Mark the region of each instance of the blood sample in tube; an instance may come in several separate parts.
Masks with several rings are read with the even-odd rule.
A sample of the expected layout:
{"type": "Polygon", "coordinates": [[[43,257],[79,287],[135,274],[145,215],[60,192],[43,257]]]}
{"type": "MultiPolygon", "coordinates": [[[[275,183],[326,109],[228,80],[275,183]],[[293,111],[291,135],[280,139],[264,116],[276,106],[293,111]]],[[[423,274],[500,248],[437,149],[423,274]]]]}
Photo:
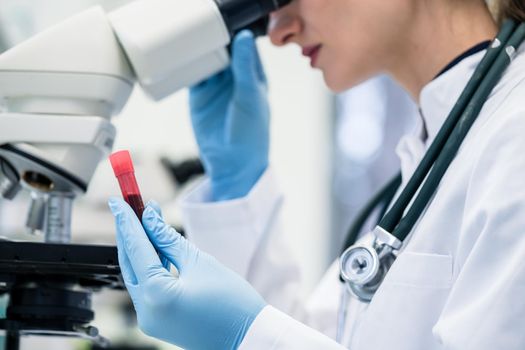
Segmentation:
{"type": "MultiPolygon", "coordinates": [[[[110,162],[116,176],[124,199],[131,207],[141,222],[144,209],[144,205],[140,191],[136,180],[135,173],[131,157],[128,150],[121,150],[123,151],[118,151],[110,155],[110,162]]],[[[159,257],[163,266],[169,270],[170,265],[168,260],[163,255],[159,254],[159,257]]]]}
{"type": "Polygon", "coordinates": [[[124,150],[113,153],[110,157],[110,161],[121,190],[124,199],[134,211],[138,218],[141,220],[144,209],[144,204],[142,198],[136,179],[133,165],[130,154],[127,150],[124,150]]]}

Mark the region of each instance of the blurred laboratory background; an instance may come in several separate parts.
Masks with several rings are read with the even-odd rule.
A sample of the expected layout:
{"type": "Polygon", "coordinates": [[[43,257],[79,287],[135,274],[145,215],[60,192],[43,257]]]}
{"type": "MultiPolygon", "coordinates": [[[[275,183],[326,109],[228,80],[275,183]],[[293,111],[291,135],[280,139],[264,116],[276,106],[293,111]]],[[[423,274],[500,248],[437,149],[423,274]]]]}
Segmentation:
{"type": "MultiPolygon", "coordinates": [[[[417,109],[405,93],[387,77],[378,77],[336,97],[325,88],[320,73],[311,69],[308,60],[302,56],[298,47],[275,48],[267,38],[259,38],[258,44],[269,81],[272,118],[270,161],[285,195],[283,223],[287,238],[301,262],[306,279],[302,290],[305,296],[313,289],[322,273],[339,252],[341,243],[353,217],[370,196],[398,170],[399,164],[394,147],[402,135],[416,131],[417,109]]],[[[177,207],[177,200],[200,176],[186,176],[199,169],[194,161],[198,155],[190,124],[186,89],[158,103],[150,101],[139,88],[135,87],[132,97],[120,115],[113,119],[118,131],[114,149],[129,149],[133,155],[138,180],[145,200],[154,199],[159,202],[168,221],[176,227],[184,228],[177,207]]],[[[0,53],[69,16],[94,5],[102,5],[108,12],[131,0],[0,0],[0,53]]],[[[72,242],[114,244],[114,222],[107,206],[107,198],[120,193],[108,161],[100,164],[86,196],[76,201],[73,215],[72,242]]],[[[173,347],[145,336],[135,329],[131,305],[124,292],[106,291],[95,295],[95,323],[102,333],[123,349],[173,349],[173,347]]],[[[13,201],[0,200],[0,235],[17,240],[42,240],[27,233],[24,226],[28,200],[18,197],[13,201]]],[[[91,349],[90,343],[82,340],[31,336],[22,339],[21,349],[91,349]]],[[[5,308],[5,300],[0,299],[0,318],[5,308]]]]}

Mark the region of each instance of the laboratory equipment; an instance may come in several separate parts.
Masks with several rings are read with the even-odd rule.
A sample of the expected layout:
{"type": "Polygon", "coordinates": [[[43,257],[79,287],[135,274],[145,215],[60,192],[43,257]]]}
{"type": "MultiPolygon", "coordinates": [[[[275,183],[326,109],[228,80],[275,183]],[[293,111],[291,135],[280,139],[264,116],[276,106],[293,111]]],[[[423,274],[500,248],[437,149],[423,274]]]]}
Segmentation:
{"type": "MultiPolygon", "coordinates": [[[[353,245],[357,229],[352,228],[348,242],[352,245],[345,248],[340,258],[340,278],[346,285],[342,298],[338,329],[338,339],[340,339],[344,326],[347,296],[349,292],[362,301],[367,303],[371,300],[403,246],[403,242],[409,234],[432,198],[440,181],[453,159],[489,95],[514,57],[517,48],[525,40],[525,23],[518,24],[510,20],[504,23],[498,35],[491,45],[435,138],[412,176],[391,207],[384,215],[372,232],[353,245]]],[[[400,182],[399,174],[378,194],[364,210],[363,217],[370,213],[376,206],[383,205],[392,196],[400,182]]]]}
{"type": "Polygon", "coordinates": [[[202,162],[199,158],[192,158],[184,160],[180,162],[175,162],[165,157],[161,158],[161,163],[165,169],[169,172],[173,180],[176,184],[180,186],[184,185],[195,177],[203,175],[205,173],[204,168],[202,162]]]}
{"type": "Polygon", "coordinates": [[[86,317],[68,325],[71,315],[49,312],[61,320],[54,322],[37,322],[40,297],[32,292],[34,288],[55,288],[60,296],[47,301],[59,309],[62,304],[88,305],[91,291],[103,286],[119,289],[122,285],[105,276],[118,276],[115,247],[71,245],[71,218],[74,199],[86,192],[98,163],[111,152],[116,132],[110,118],[121,111],[137,80],[148,95],[157,100],[224,69],[229,63],[228,45],[235,34],[246,27],[263,34],[269,13],[287,4],[290,0],[180,0],[138,0],[107,14],[99,7],[88,9],[16,46],[0,55],[0,193],[4,199],[13,199],[23,188],[31,193],[31,203],[27,219],[28,232],[42,233],[44,243],[13,242],[1,241],[0,246],[10,251],[0,263],[0,293],[13,295],[23,289],[26,310],[36,313],[20,322],[13,311],[19,299],[11,298],[6,319],[0,325],[10,330],[7,346],[9,350],[18,349],[19,334],[36,334],[82,336],[101,341],[86,317]],[[85,254],[71,254],[85,250],[100,258],[92,263],[85,254]],[[91,263],[96,267],[91,275],[83,269],[82,258],[89,267],[91,263]],[[74,297],[79,287],[84,295],[80,298],[74,297]],[[28,249],[36,255],[31,257],[25,255],[28,249]],[[49,276],[60,276],[56,281],[49,276]],[[85,283],[93,279],[98,283],[85,283]]]}
{"type": "Polygon", "coordinates": [[[111,149],[116,132],[110,121],[111,117],[119,112],[127,100],[136,80],[151,97],[159,99],[184,87],[193,84],[225,68],[229,62],[228,46],[234,33],[265,20],[269,12],[287,4],[289,0],[273,1],[223,1],[201,0],[197,1],[139,0],[107,14],[98,7],[87,10],[39,34],[2,54],[0,58],[0,98],[5,106],[0,121],[0,191],[5,198],[13,198],[23,186],[40,195],[34,197],[35,204],[30,213],[31,219],[42,217],[42,201],[53,203],[58,210],[47,210],[48,220],[36,220],[37,224],[31,224],[32,231],[44,231],[47,241],[67,241],[69,236],[70,204],[74,197],[85,192],[97,165],[111,149]]]}
{"type": "Polygon", "coordinates": [[[94,319],[91,296],[92,292],[104,288],[123,289],[116,250],[113,246],[103,246],[53,243],[17,242],[0,240],[0,294],[10,295],[5,318],[0,319],[0,328],[6,331],[5,350],[18,350],[21,335],[75,336],[92,340],[100,344],[107,344],[107,339],[101,336],[97,328],[88,324],[94,319]]]}

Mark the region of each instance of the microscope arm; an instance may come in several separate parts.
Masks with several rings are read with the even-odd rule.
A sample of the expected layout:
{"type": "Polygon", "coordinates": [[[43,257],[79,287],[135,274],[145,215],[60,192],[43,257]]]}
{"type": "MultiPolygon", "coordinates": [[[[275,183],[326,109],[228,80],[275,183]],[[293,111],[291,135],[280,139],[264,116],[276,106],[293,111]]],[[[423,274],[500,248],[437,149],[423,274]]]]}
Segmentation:
{"type": "Polygon", "coordinates": [[[79,116],[72,118],[65,118],[61,115],[45,115],[6,113],[0,119],[0,144],[26,142],[40,144],[90,144],[99,149],[103,153],[111,149],[115,135],[115,128],[106,118],[87,116],[79,116]]]}

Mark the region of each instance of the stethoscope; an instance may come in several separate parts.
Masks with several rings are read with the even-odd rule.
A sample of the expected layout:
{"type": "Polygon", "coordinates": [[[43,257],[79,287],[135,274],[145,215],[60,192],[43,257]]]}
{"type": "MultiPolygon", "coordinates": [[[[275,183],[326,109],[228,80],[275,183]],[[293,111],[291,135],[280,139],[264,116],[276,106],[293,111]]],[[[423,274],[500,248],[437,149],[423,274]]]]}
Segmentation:
{"type": "Polygon", "coordinates": [[[401,177],[399,173],[375,195],[358,215],[348,233],[340,260],[340,280],[345,283],[338,315],[337,341],[341,342],[344,331],[349,296],[353,296],[365,303],[370,302],[402,248],[405,240],[431,200],[443,176],[477,117],[489,95],[516,54],[516,50],[525,38],[525,23],[519,24],[512,20],[507,20],[503,24],[500,31],[488,49],[444,123],[413,174],[392,205],[389,205],[401,184],[401,177]],[[370,215],[380,209],[381,213],[379,222],[372,231],[356,242],[358,234],[370,215]]]}

